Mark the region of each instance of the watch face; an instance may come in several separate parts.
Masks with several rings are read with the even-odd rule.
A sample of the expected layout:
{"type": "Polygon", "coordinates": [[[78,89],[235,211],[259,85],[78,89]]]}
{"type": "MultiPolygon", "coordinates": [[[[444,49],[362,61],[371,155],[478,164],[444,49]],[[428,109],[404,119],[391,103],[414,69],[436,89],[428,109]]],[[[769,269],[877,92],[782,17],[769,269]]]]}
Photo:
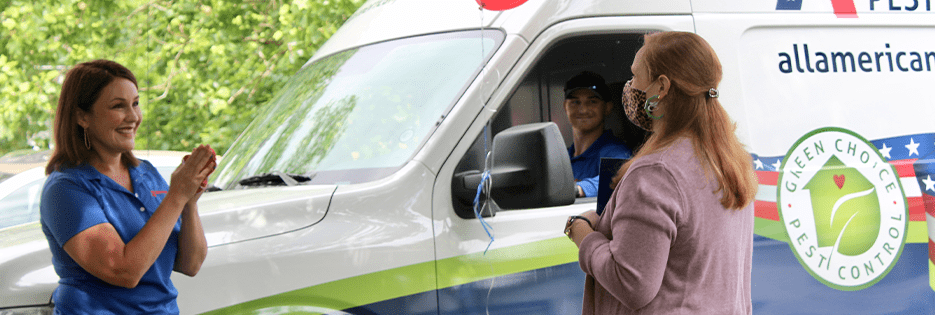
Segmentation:
{"type": "Polygon", "coordinates": [[[567,220],[566,225],[564,232],[567,236],[570,236],[571,228],[571,227],[573,223],[576,218],[572,216],[567,220]]]}

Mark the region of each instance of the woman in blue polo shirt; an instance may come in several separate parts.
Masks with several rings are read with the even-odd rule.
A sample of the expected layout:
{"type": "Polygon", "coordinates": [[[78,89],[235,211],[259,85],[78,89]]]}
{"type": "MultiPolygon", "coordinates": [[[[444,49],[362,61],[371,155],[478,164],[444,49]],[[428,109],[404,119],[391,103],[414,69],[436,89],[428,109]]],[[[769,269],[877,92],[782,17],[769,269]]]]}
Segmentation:
{"type": "Polygon", "coordinates": [[[46,169],[48,175],[41,199],[41,224],[53,254],[53,265],[61,280],[53,295],[56,314],[177,314],[176,291],[170,279],[172,270],[194,277],[205,258],[207,247],[196,205],[202,191],[201,184],[214,168],[213,153],[208,146],[198,146],[171,176],[172,185],[168,185],[148,161],[136,159],[132,153],[136,133],[142,119],[136,80],[128,69],[113,61],[97,60],[76,65],[66,74],[54,122],[55,149],[46,169]]]}

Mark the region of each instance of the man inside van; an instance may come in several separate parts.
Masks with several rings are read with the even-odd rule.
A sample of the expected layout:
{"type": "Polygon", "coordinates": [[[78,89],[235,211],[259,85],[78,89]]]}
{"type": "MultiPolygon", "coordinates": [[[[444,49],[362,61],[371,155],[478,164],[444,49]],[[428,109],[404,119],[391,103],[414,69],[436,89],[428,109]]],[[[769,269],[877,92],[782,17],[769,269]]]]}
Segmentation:
{"type": "Polygon", "coordinates": [[[573,130],[573,144],[568,150],[576,183],[576,197],[596,197],[598,190],[598,178],[600,170],[600,162],[602,157],[620,158],[630,158],[631,150],[622,142],[615,137],[610,130],[604,130],[604,119],[612,111],[612,103],[609,98],[610,91],[603,78],[595,73],[586,71],[578,74],[566,82],[564,90],[565,94],[564,108],[573,130]]]}

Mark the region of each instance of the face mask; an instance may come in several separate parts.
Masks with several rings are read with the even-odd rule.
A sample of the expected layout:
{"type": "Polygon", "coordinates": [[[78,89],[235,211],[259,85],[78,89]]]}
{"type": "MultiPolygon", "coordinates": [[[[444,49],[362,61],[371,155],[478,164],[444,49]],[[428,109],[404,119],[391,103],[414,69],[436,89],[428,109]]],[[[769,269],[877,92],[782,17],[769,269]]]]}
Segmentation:
{"type": "MultiPolygon", "coordinates": [[[[643,107],[647,101],[646,93],[631,86],[631,80],[626,82],[625,86],[623,87],[622,102],[626,116],[630,121],[640,128],[652,132],[653,120],[643,107]]],[[[655,109],[655,103],[652,103],[652,109],[655,109]]]]}

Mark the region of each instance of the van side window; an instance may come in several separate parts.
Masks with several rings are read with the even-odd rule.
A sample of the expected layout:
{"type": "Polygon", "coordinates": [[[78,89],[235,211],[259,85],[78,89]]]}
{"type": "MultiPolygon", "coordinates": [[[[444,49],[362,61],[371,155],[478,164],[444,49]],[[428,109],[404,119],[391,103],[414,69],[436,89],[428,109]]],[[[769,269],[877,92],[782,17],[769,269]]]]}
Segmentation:
{"type": "MultiPolygon", "coordinates": [[[[569,38],[559,41],[552,46],[527,73],[519,85],[515,87],[511,96],[500,108],[491,122],[487,144],[489,150],[491,139],[499,132],[513,126],[541,122],[553,122],[558,126],[567,147],[572,146],[572,131],[564,107],[564,85],[567,80],[582,71],[593,71],[604,77],[610,89],[610,99],[613,104],[613,110],[605,120],[605,129],[611,129],[614,135],[634,151],[645,141],[646,133],[628,121],[621,107],[622,88],[625,82],[632,77],[629,69],[636,52],[641,45],[641,33],[594,35],[569,38]]],[[[471,147],[456,167],[455,173],[484,169],[485,143],[484,134],[479,134],[471,147]]]]}

